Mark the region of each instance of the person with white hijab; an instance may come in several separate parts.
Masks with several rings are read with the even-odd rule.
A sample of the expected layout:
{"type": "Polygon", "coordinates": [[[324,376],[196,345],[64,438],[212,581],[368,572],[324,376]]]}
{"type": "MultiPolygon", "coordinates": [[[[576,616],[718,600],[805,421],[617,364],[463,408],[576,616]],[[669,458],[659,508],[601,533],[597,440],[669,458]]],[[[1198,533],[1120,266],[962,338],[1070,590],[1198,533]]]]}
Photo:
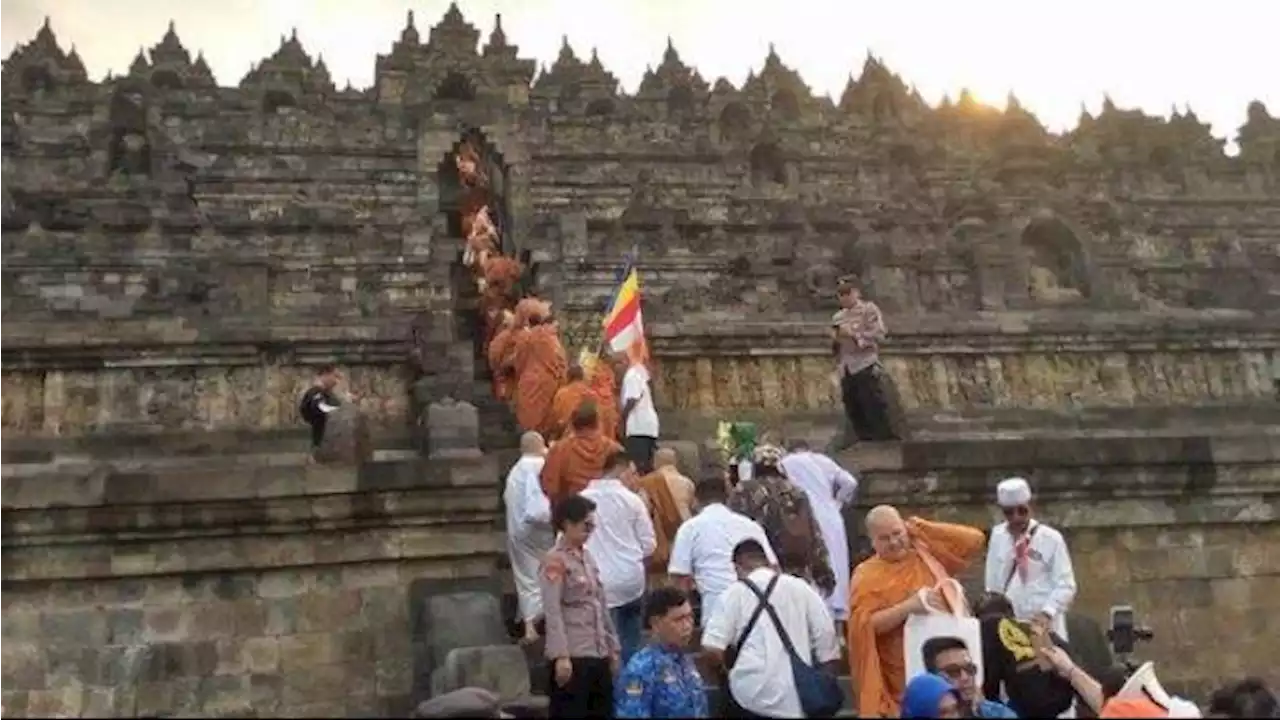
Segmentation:
{"type": "Polygon", "coordinates": [[[1068,546],[1059,531],[1035,519],[1032,504],[1033,496],[1028,481],[1019,477],[1012,477],[999,482],[995,498],[1006,520],[993,527],[989,541],[985,572],[985,590],[1005,595],[1011,603],[1017,620],[1038,624],[1067,640],[1065,615],[1078,590],[1068,546]]]}
{"type": "Polygon", "coordinates": [[[543,615],[539,578],[539,572],[542,559],[553,546],[556,538],[551,526],[551,509],[549,500],[541,488],[540,477],[547,450],[544,439],[539,433],[530,431],[521,436],[521,456],[508,473],[503,496],[506,513],[506,542],[517,594],[519,619],[523,626],[525,642],[533,642],[538,636],[534,623],[543,615]]]}
{"type": "Polygon", "coordinates": [[[857,479],[828,456],[814,451],[803,439],[790,443],[790,452],[781,460],[781,466],[788,478],[806,494],[827,548],[836,582],[834,591],[825,599],[835,621],[842,622],[847,619],[849,586],[851,571],[847,530],[842,512],[843,507],[854,500],[858,486],[857,479]]]}

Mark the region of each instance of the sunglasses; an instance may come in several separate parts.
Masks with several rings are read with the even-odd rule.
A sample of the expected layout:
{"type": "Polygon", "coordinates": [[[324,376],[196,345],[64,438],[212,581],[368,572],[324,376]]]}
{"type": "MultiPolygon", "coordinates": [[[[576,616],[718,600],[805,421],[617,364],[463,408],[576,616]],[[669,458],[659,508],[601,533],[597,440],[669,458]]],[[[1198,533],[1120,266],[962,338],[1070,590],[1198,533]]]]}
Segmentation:
{"type": "Polygon", "coordinates": [[[971,677],[976,677],[977,671],[977,666],[971,662],[966,664],[960,664],[950,665],[939,668],[939,672],[946,677],[953,680],[957,679],[966,674],[971,677]]]}
{"type": "Polygon", "coordinates": [[[1029,508],[1025,506],[1019,506],[1017,507],[1011,507],[1001,508],[1005,517],[1025,517],[1030,513],[1029,508]]]}

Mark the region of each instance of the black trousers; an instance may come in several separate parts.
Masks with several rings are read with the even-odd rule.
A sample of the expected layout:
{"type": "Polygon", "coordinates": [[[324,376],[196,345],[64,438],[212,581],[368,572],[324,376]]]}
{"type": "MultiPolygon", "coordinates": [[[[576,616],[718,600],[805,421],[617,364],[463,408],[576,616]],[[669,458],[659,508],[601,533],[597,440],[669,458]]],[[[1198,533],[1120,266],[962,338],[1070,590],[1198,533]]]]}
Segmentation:
{"type": "Polygon", "coordinates": [[[554,676],[554,662],[548,662],[547,667],[550,673],[548,718],[608,718],[613,716],[613,679],[608,658],[575,657],[571,660],[573,668],[569,682],[563,687],[557,686],[554,676]]]}
{"type": "Polygon", "coordinates": [[[327,416],[321,415],[309,421],[311,432],[311,442],[313,451],[318,450],[322,445],[327,423],[327,416]]]}
{"type": "Polygon", "coordinates": [[[841,392],[845,413],[858,440],[865,441],[884,441],[896,439],[890,420],[890,411],[886,389],[882,375],[883,371],[878,363],[856,373],[845,373],[841,379],[841,392]]]}
{"type": "Polygon", "coordinates": [[[625,439],[624,447],[633,460],[640,475],[644,475],[653,471],[653,461],[657,445],[657,438],[653,437],[628,435],[625,439]]]}

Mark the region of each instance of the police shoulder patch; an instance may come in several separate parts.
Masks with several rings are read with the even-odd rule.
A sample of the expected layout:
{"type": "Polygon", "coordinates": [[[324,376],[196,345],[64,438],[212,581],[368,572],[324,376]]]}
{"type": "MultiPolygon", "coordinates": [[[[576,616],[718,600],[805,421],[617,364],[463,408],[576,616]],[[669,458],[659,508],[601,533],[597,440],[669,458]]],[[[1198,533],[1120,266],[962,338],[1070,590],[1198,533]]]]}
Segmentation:
{"type": "Polygon", "coordinates": [[[566,567],[562,558],[554,555],[550,555],[543,561],[542,573],[547,580],[551,582],[559,582],[564,576],[566,571],[566,567]]]}

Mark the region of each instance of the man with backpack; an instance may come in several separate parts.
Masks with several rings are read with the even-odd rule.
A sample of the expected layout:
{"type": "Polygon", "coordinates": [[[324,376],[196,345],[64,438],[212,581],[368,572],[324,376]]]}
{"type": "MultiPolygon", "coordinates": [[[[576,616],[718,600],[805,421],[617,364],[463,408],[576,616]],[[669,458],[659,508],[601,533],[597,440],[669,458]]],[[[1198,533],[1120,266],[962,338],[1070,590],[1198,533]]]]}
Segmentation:
{"type": "Polygon", "coordinates": [[[728,669],[729,716],[750,718],[759,717],[793,718],[802,717],[832,717],[839,710],[844,698],[836,679],[835,665],[841,656],[830,615],[822,598],[808,582],[773,569],[761,543],[748,538],[734,547],[733,560],[740,580],[724,592],[705,627],[702,644],[712,663],[728,669]]]}
{"type": "Polygon", "coordinates": [[[831,567],[827,548],[807,494],[788,479],[781,464],[785,452],[773,445],[759,445],[753,452],[752,479],[740,482],[731,493],[727,503],[728,509],[753,519],[763,527],[783,571],[809,581],[826,597],[831,595],[836,585],[835,575],[831,567]]]}

